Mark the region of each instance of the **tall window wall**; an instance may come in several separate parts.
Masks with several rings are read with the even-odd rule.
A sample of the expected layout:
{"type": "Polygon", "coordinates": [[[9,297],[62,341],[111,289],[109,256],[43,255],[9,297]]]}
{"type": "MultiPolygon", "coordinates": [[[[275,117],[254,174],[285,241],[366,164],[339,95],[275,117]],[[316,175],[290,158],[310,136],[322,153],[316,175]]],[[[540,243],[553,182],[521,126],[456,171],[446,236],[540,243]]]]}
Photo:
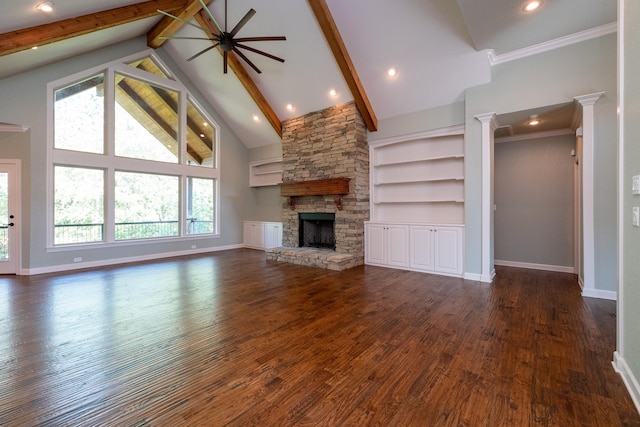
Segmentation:
{"type": "Polygon", "coordinates": [[[180,82],[173,78],[154,56],[113,63],[86,73],[50,83],[48,87],[50,105],[49,172],[50,180],[48,223],[49,246],[101,244],[115,244],[125,241],[148,239],[176,239],[218,235],[218,145],[219,128],[198,105],[180,82]]]}

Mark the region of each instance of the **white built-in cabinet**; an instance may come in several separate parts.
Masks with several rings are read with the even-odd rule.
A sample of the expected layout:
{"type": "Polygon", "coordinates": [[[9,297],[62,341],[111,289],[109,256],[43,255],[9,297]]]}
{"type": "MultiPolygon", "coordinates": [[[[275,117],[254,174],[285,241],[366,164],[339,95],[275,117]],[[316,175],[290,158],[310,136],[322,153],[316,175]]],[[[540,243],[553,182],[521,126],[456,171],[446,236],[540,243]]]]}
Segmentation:
{"type": "Polygon", "coordinates": [[[365,264],[374,265],[447,275],[458,276],[463,275],[463,254],[464,226],[442,225],[383,223],[365,222],[365,264]]]}
{"type": "Polygon", "coordinates": [[[369,264],[454,275],[463,275],[464,198],[464,126],[455,127],[370,142],[370,211],[371,221],[365,225],[365,262],[369,264]],[[400,229],[405,230],[403,239],[400,229]]]}
{"type": "Polygon", "coordinates": [[[249,169],[250,187],[273,186],[282,183],[282,158],[273,158],[259,161],[250,162],[249,169]]]}
{"type": "Polygon", "coordinates": [[[395,267],[409,267],[409,229],[408,225],[367,223],[365,226],[365,244],[366,262],[370,264],[394,266],[395,267]]]}
{"type": "Polygon", "coordinates": [[[282,223],[278,222],[248,221],[243,221],[243,238],[244,246],[248,248],[259,249],[263,250],[281,246],[282,244],[282,223]]]}
{"type": "Polygon", "coordinates": [[[424,271],[454,275],[461,275],[463,271],[462,259],[463,259],[462,247],[463,237],[463,228],[459,226],[417,225],[410,225],[410,260],[409,265],[412,270],[424,271]]]}

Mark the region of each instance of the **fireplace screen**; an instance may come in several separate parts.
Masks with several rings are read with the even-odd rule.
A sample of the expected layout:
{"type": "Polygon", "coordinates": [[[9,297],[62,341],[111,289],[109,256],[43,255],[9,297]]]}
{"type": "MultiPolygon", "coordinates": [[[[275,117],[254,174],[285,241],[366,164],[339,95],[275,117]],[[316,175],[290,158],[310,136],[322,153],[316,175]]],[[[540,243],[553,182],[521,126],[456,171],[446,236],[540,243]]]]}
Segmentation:
{"type": "Polygon", "coordinates": [[[334,228],[335,218],[335,213],[299,213],[299,246],[303,247],[322,248],[335,250],[336,246],[335,241],[335,232],[334,228]]]}

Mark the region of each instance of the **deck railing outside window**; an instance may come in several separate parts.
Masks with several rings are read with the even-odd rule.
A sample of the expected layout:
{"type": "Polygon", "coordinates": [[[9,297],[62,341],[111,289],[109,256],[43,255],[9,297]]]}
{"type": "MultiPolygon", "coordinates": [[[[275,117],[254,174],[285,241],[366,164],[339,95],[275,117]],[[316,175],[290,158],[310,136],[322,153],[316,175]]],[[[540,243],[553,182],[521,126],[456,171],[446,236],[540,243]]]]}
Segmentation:
{"type": "MultiPolygon", "coordinates": [[[[154,222],[136,222],[116,223],[115,228],[116,240],[140,239],[158,237],[178,236],[179,232],[179,221],[156,221],[154,222]]],[[[55,241],[59,244],[66,244],[99,242],[104,240],[104,224],[57,224],[55,227],[55,241]]],[[[213,233],[213,221],[200,221],[190,218],[187,222],[187,234],[192,235],[213,233]]],[[[6,248],[2,242],[6,242],[6,227],[0,227],[0,257],[6,248]]]]}

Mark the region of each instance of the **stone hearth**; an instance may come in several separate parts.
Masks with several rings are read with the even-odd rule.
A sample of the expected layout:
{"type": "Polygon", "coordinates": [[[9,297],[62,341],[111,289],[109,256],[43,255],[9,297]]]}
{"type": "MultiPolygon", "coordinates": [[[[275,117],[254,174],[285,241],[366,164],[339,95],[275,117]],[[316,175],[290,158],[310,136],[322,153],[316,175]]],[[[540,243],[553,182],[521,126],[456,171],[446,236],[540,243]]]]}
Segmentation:
{"type": "Polygon", "coordinates": [[[283,247],[267,250],[267,259],[336,270],[351,268],[364,263],[364,222],[369,219],[369,160],[366,127],[354,103],[351,102],[283,122],[283,188],[288,184],[339,178],[348,178],[348,194],[337,196],[331,193],[307,196],[296,196],[292,206],[288,198],[283,197],[283,247]],[[307,248],[299,248],[299,212],[335,213],[335,250],[307,248]]]}

